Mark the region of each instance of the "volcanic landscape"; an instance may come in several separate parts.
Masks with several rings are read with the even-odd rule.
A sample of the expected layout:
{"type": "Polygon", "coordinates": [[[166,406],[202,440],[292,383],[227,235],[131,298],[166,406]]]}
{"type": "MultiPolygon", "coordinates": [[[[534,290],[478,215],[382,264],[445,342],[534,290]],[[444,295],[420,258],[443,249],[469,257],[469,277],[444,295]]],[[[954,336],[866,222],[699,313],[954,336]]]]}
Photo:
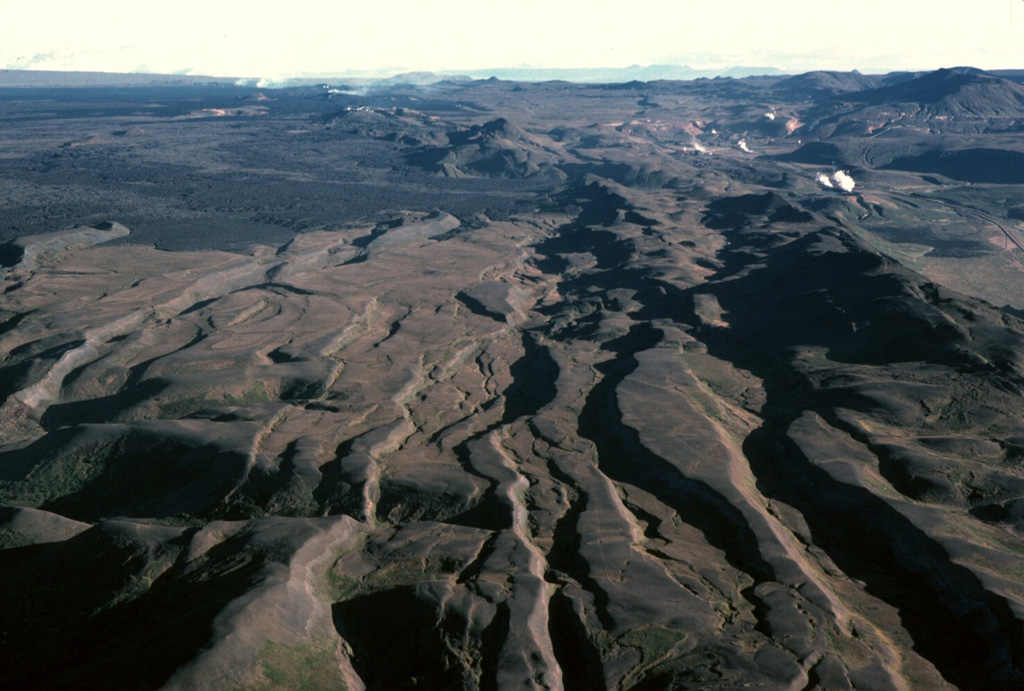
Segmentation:
{"type": "Polygon", "coordinates": [[[15,73],[0,72],[0,601],[0,687],[26,689],[793,689],[1022,689],[1024,677],[1024,75],[957,68],[921,73],[837,73],[604,84],[448,79],[262,88],[194,79],[132,83],[16,83],[15,73]]]}

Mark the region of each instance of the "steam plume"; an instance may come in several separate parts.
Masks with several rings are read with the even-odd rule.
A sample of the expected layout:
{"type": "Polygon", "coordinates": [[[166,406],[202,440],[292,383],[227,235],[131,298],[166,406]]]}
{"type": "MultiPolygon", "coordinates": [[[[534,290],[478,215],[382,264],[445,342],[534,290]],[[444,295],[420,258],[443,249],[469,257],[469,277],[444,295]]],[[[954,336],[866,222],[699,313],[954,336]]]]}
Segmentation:
{"type": "Polygon", "coordinates": [[[819,172],[816,177],[816,182],[827,188],[838,188],[848,193],[852,192],[856,184],[852,177],[845,171],[840,170],[833,173],[831,177],[824,173],[819,172]]]}
{"type": "Polygon", "coordinates": [[[855,186],[855,182],[851,176],[845,171],[840,170],[835,172],[832,177],[837,186],[847,193],[852,192],[855,186]]]}

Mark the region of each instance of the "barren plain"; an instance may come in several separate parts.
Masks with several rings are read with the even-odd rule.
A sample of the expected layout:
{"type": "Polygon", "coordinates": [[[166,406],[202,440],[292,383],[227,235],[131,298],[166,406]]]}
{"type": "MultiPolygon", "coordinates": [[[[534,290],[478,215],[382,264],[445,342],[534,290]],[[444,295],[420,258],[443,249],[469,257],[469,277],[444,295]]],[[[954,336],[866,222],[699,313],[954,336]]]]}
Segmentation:
{"type": "Polygon", "coordinates": [[[1021,689],[1024,676],[1024,86],[1008,76],[964,68],[878,76],[844,73],[597,85],[462,80],[351,90],[342,85],[260,90],[220,83],[5,87],[0,73],[0,607],[0,686],[30,689],[795,689],[1021,689]]]}

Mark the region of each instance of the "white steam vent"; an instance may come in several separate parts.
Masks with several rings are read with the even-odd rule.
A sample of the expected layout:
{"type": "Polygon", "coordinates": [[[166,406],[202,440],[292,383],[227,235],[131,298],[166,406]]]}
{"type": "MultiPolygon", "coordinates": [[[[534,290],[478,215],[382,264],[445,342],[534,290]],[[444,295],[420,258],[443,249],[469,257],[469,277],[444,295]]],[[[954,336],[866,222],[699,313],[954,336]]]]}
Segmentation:
{"type": "Polygon", "coordinates": [[[853,178],[845,171],[840,170],[833,173],[831,177],[824,173],[818,173],[815,180],[824,187],[829,188],[838,188],[848,193],[852,192],[856,184],[853,178]]]}
{"type": "Polygon", "coordinates": [[[838,187],[847,193],[852,192],[855,186],[855,182],[851,176],[845,171],[835,171],[832,177],[833,180],[838,187]]]}

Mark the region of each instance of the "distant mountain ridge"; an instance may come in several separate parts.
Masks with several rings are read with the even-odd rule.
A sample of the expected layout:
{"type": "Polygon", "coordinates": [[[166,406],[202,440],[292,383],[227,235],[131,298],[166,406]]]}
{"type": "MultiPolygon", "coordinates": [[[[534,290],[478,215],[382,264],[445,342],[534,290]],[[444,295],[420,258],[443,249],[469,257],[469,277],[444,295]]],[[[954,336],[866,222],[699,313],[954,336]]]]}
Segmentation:
{"type": "Polygon", "coordinates": [[[797,95],[819,97],[825,95],[832,95],[876,89],[886,84],[893,78],[899,79],[905,73],[893,73],[887,76],[875,75],[865,75],[855,70],[850,72],[824,71],[813,71],[786,78],[774,85],[773,90],[784,95],[797,95]]]}
{"type": "Polygon", "coordinates": [[[892,73],[888,75],[867,77],[854,73],[813,72],[781,80],[770,89],[782,98],[811,100],[815,104],[803,113],[802,121],[808,124],[799,130],[801,138],[827,139],[844,136],[875,137],[896,128],[911,128],[920,134],[949,132],[974,133],[1002,131],[1017,131],[1024,116],[1024,85],[1016,81],[1014,72],[994,73],[971,67],[954,67],[919,73],[892,73]]]}
{"type": "Polygon", "coordinates": [[[484,70],[469,70],[460,73],[475,78],[496,77],[503,80],[520,81],[552,81],[556,80],[593,83],[602,82],[612,83],[632,81],[683,80],[692,80],[702,78],[725,77],[740,78],[761,75],[783,75],[787,73],[779,68],[764,66],[738,66],[727,68],[697,69],[686,66],[660,64],[644,66],[636,65],[620,68],[499,68],[484,70]]]}
{"type": "MultiPolygon", "coordinates": [[[[815,70],[797,73],[770,66],[736,66],[725,68],[695,68],[684,65],[656,64],[611,68],[543,68],[515,67],[446,71],[412,71],[385,76],[369,73],[308,74],[280,77],[219,77],[188,74],[124,73],[0,69],[0,87],[115,86],[186,86],[215,84],[256,85],[267,88],[305,86],[343,81],[355,85],[404,85],[427,86],[442,82],[462,82],[491,79],[528,82],[557,81],[618,84],[630,82],[685,81],[720,78],[744,79],[752,77],[780,78],[775,88],[789,96],[803,92],[816,96],[863,92],[878,90],[877,98],[901,95],[912,96],[913,92],[900,92],[898,84],[936,73],[931,82],[985,80],[1024,83],[1024,70],[982,70],[967,67],[945,68],[934,71],[875,73],[863,73],[856,71],[815,70]]],[[[930,86],[928,81],[914,86],[926,89],[930,86]]]]}
{"type": "Polygon", "coordinates": [[[290,77],[217,77],[198,75],[182,75],[29,70],[7,69],[0,70],[0,87],[21,86],[119,86],[223,83],[227,84],[260,81],[260,86],[301,86],[341,80],[355,84],[428,85],[444,81],[463,81],[495,78],[506,81],[538,82],[543,81],[567,81],[588,83],[671,80],[689,80],[718,77],[740,78],[763,75],[784,76],[787,72],[772,66],[737,66],[726,68],[693,68],[686,66],[664,64],[615,68],[498,68],[444,71],[413,71],[384,76],[367,73],[350,73],[299,75],[290,77]]]}
{"type": "Polygon", "coordinates": [[[918,103],[927,108],[935,115],[969,115],[991,117],[1024,115],[1024,86],[1005,78],[975,68],[960,67],[947,69],[940,69],[909,80],[848,95],[844,100],[874,104],[908,102],[918,103]]]}

